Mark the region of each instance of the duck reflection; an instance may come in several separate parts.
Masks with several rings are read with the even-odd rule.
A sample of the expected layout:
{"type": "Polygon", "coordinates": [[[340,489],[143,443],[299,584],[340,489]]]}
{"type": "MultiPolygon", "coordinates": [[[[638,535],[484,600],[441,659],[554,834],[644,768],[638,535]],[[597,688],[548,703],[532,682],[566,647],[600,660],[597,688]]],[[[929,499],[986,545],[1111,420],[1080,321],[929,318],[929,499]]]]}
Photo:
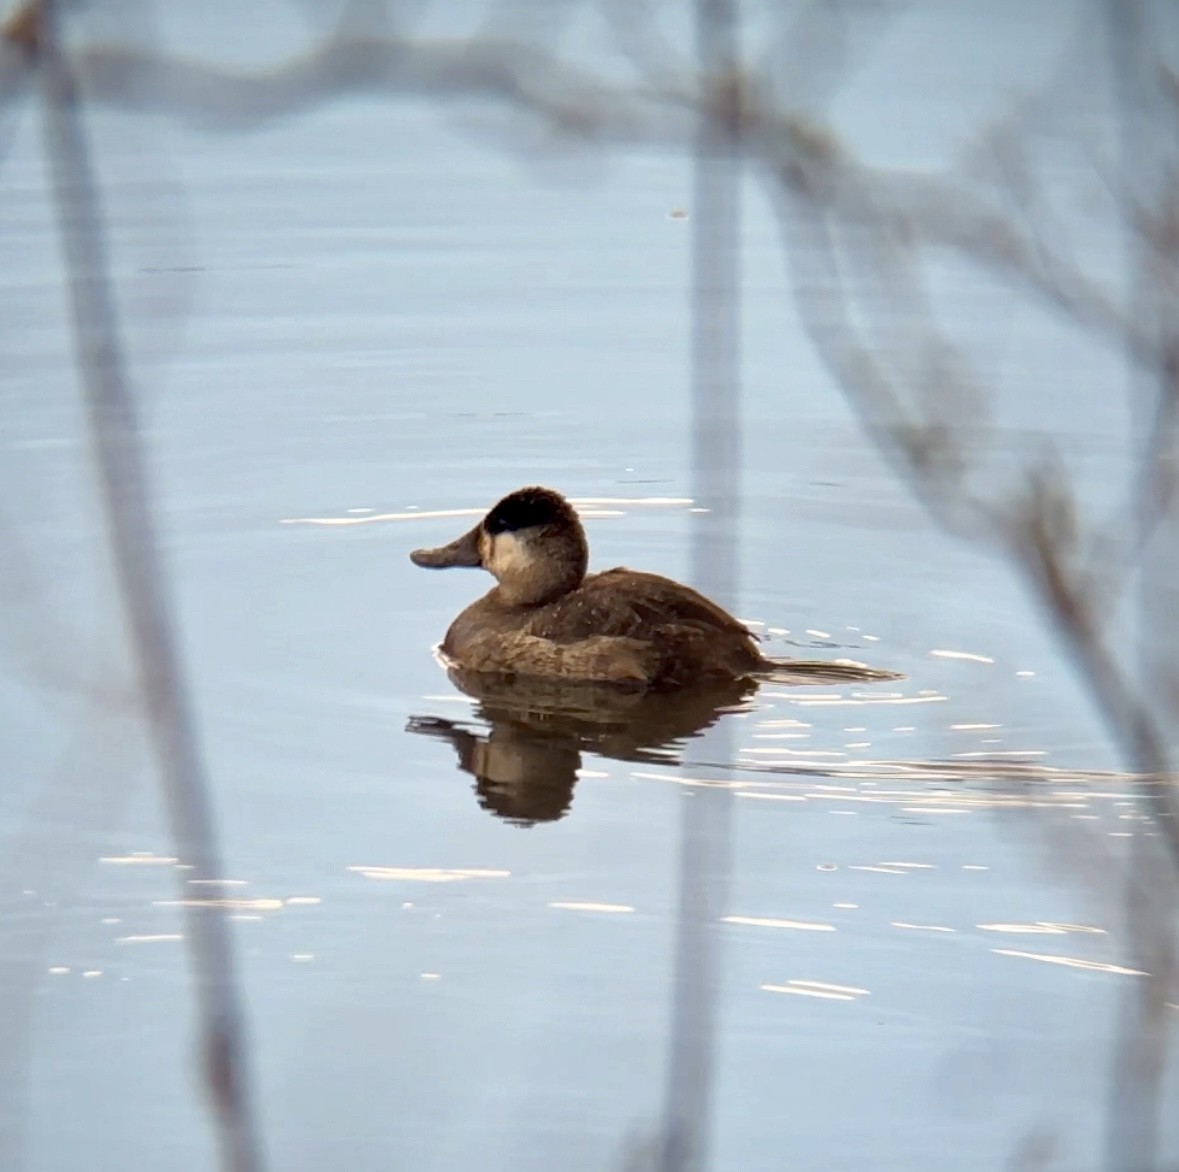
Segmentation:
{"type": "Polygon", "coordinates": [[[457,752],[459,769],[474,775],[478,803],[491,813],[521,827],[562,818],[569,810],[584,751],[625,761],[667,764],[676,761],[683,741],[711,728],[723,714],[747,709],[758,682],[749,680],[728,680],[666,693],[626,692],[601,684],[486,676],[450,666],[448,676],[460,690],[479,701],[473,715],[490,727],[487,733],[467,723],[429,715],[412,716],[406,730],[449,741],[457,752]]]}

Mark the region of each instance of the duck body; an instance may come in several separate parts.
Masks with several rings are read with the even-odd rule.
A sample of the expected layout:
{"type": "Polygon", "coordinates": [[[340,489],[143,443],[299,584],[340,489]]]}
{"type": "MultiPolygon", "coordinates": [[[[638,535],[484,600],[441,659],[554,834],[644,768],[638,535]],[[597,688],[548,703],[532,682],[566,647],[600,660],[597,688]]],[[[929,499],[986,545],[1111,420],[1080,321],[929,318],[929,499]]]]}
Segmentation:
{"type": "Polygon", "coordinates": [[[412,561],[428,568],[463,566],[485,568],[497,578],[497,586],[458,615],[447,632],[441,650],[455,666],[472,672],[611,684],[633,688],[668,690],[713,680],[734,680],[766,673],[776,665],[759,652],[754,636],[742,623],[695,590],[662,576],[620,568],[586,576],[588,545],[577,513],[561,495],[544,487],[523,488],[502,499],[473,529],[445,547],[413,551],[412,561]]]}
{"type": "Polygon", "coordinates": [[[456,664],[477,672],[499,672],[655,688],[678,688],[712,679],[739,679],[769,668],[748,629],[698,592],[667,578],[620,567],[586,577],[579,586],[546,603],[516,607],[502,600],[498,586],[466,609],[450,624],[441,651],[456,664]]]}

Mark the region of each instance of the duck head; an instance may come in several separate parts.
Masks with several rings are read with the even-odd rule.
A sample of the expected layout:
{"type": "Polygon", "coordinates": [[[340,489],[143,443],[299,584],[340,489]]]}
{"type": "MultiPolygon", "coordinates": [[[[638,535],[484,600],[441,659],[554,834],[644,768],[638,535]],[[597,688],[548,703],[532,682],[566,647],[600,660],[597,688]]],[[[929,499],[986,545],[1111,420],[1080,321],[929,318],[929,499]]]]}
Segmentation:
{"type": "Polygon", "coordinates": [[[430,568],[473,567],[486,569],[497,579],[499,600],[510,606],[536,606],[550,602],[581,585],[588,565],[588,542],[575,510],[563,496],[552,490],[538,486],[519,489],[500,500],[473,529],[445,546],[413,551],[410,556],[415,565],[430,568]]]}

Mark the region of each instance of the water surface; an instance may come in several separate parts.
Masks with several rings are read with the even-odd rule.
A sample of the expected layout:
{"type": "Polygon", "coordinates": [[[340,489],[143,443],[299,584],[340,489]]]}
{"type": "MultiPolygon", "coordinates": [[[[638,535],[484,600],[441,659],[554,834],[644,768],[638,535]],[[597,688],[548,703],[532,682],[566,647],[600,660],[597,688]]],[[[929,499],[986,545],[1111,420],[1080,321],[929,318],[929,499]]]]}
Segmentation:
{"type": "MultiPolygon", "coordinates": [[[[1145,824],[1101,729],[1029,600],[1003,566],[937,532],[868,443],[796,325],[772,214],[751,182],[746,239],[746,395],[739,597],[727,600],[778,655],[855,658],[905,674],[897,685],[767,687],[721,716],[729,751],[678,742],[639,762],[579,747],[578,778],[558,819],[497,818],[445,740],[413,731],[423,716],[487,735],[487,723],[431,654],[451,617],[488,584],[475,572],[426,576],[408,563],[409,549],[446,540],[507,490],[535,481],[584,500],[594,561],[686,577],[693,520],[688,454],[686,293],[691,172],[674,156],[523,160],[424,103],[351,98],[243,135],[106,111],[92,117],[168,569],[223,834],[267,1146],[277,1169],[607,1169],[657,1124],[666,1058],[680,810],[709,784],[732,787],[734,864],[724,923],[713,1167],[862,1169],[995,1169],[1033,1132],[1054,1135],[1069,1167],[1097,1167],[1115,1011],[1135,975],[1115,898],[1100,878],[1145,824]]],[[[0,221],[10,356],[3,379],[4,667],[3,932],[5,1167],[210,1167],[214,1156],[192,1066],[191,981],[184,962],[177,868],[138,728],[127,714],[127,668],[72,370],[59,260],[32,110],[23,110],[5,147],[0,221]]],[[[1063,358],[1051,327],[994,307],[979,319],[974,289],[955,287],[1000,375],[1009,354],[1046,373],[1042,396],[994,422],[1001,440],[1050,424],[1101,498],[1123,473],[1104,366],[1082,348],[1063,358]]],[[[852,131],[870,123],[903,163],[912,145],[869,70],[837,110],[852,131]]],[[[986,25],[991,65],[1025,36],[1011,14],[986,25]]],[[[974,103],[998,102],[1007,82],[985,71],[964,83],[974,103]]],[[[926,36],[961,47],[978,29],[930,16],[926,36]]]]}

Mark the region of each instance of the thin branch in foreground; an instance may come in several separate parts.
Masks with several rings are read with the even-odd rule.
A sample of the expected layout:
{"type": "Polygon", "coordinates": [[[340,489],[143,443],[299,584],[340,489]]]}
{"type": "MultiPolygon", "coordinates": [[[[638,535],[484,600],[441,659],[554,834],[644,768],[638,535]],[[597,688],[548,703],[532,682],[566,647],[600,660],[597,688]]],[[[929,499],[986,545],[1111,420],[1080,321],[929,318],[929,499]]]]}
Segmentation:
{"type": "MultiPolygon", "coordinates": [[[[740,483],[740,194],[741,188],[740,91],[732,85],[738,62],[736,6],[730,0],[697,0],[695,15],[700,72],[709,94],[700,113],[693,191],[692,290],[692,496],[709,510],[698,516],[692,543],[693,577],[707,593],[732,605],[735,596],[740,483]]],[[[728,895],[731,865],[733,801],[730,789],[707,787],[682,794],[673,1001],[658,1172],[696,1172],[707,1167],[714,1107],[721,957],[718,927],[728,895]]],[[[731,755],[726,726],[709,733],[709,748],[726,761],[731,755]]]]}
{"type": "Polygon", "coordinates": [[[187,877],[202,881],[203,900],[185,900],[189,954],[195,971],[203,1050],[203,1077],[213,1105],[225,1172],[260,1172],[263,1166],[249,1094],[241,1013],[235,986],[232,948],[220,902],[222,872],[200,748],[183,677],[157,553],[144,457],[140,445],[135,406],[126,376],[108,270],[95,181],[74,76],[57,38],[54,5],[42,2],[33,47],[41,85],[45,145],[67,269],[75,354],[83,387],[115,569],[176,848],[191,870],[178,872],[185,895],[187,877]]]}

